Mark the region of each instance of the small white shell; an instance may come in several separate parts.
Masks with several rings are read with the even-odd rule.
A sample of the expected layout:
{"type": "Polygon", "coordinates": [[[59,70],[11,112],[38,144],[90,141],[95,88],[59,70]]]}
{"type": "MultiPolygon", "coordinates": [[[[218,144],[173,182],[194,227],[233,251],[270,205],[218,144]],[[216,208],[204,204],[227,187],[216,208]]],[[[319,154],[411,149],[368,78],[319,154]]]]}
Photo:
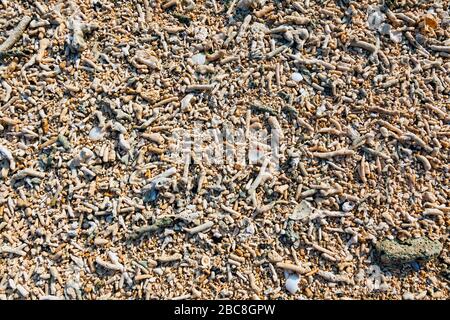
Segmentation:
{"type": "Polygon", "coordinates": [[[250,224],[246,227],[245,232],[245,234],[249,235],[253,235],[255,232],[255,227],[252,223],[248,223],[250,224]]]}
{"type": "Polygon", "coordinates": [[[89,137],[90,139],[96,141],[101,140],[103,138],[104,134],[102,131],[103,130],[99,127],[94,127],[90,130],[89,137]]]}
{"type": "Polygon", "coordinates": [[[287,277],[285,286],[287,291],[288,291],[292,294],[295,294],[299,289],[298,284],[300,280],[300,276],[299,275],[294,273],[295,274],[291,274],[287,277]]]}
{"type": "Polygon", "coordinates": [[[342,205],[342,209],[344,212],[348,212],[352,210],[355,206],[356,205],[352,202],[344,202],[342,205]]]}
{"type": "Polygon", "coordinates": [[[2,146],[0,146],[0,159],[2,159],[4,157],[8,160],[11,170],[14,170],[15,168],[15,164],[14,157],[13,157],[11,152],[6,147],[2,146]]]}
{"type": "Polygon", "coordinates": [[[415,300],[415,297],[413,293],[409,292],[405,292],[402,297],[403,297],[403,300],[415,300]]]}
{"type": "Polygon", "coordinates": [[[87,161],[88,160],[94,156],[94,154],[89,148],[83,147],[80,153],[80,156],[83,161],[87,161]]]}
{"type": "Polygon", "coordinates": [[[211,260],[208,256],[204,255],[201,259],[201,265],[206,268],[208,268],[210,266],[211,260]]]}
{"type": "Polygon", "coordinates": [[[266,25],[258,22],[254,22],[250,27],[251,32],[254,33],[266,33],[269,29],[266,25]]]}
{"type": "Polygon", "coordinates": [[[381,26],[385,19],[385,15],[381,12],[379,8],[378,7],[376,8],[369,8],[369,11],[373,11],[368,14],[368,18],[367,22],[369,29],[374,30],[380,30],[381,26]]]}
{"type": "Polygon", "coordinates": [[[256,150],[252,148],[249,152],[248,156],[249,158],[249,162],[250,164],[257,163],[257,161],[263,158],[264,158],[264,152],[260,151],[261,150],[256,150]]]}
{"type": "Polygon", "coordinates": [[[189,94],[185,96],[181,101],[181,110],[183,110],[190,106],[190,103],[192,99],[194,96],[193,94],[189,94]]]}
{"type": "Polygon", "coordinates": [[[302,220],[306,218],[311,215],[313,211],[313,207],[311,205],[308,201],[302,200],[294,209],[292,214],[289,217],[289,219],[294,220],[302,220]]]}
{"type": "Polygon", "coordinates": [[[303,80],[303,76],[299,73],[298,72],[294,72],[293,74],[292,72],[291,78],[293,81],[298,82],[302,81],[303,80]]]}
{"type": "Polygon", "coordinates": [[[402,37],[403,33],[400,31],[393,31],[388,35],[390,35],[390,39],[394,42],[396,43],[400,43],[402,41],[402,37]]]}
{"type": "Polygon", "coordinates": [[[208,29],[202,26],[200,27],[198,27],[194,29],[195,34],[194,39],[201,41],[201,42],[206,40],[208,36],[208,29]]]}
{"type": "Polygon", "coordinates": [[[290,163],[293,168],[295,168],[299,165],[300,161],[300,158],[296,157],[295,157],[293,158],[292,158],[290,163]]]}
{"type": "Polygon", "coordinates": [[[317,116],[322,116],[325,112],[327,110],[325,105],[323,104],[317,108],[316,113],[317,116]]]}
{"type": "Polygon", "coordinates": [[[124,138],[123,134],[119,134],[119,143],[118,143],[121,148],[126,151],[130,150],[131,148],[131,146],[129,142],[124,138]]]}
{"type": "Polygon", "coordinates": [[[200,53],[198,53],[191,57],[192,61],[196,64],[201,65],[205,64],[206,60],[206,56],[204,54],[200,53]]]}
{"type": "Polygon", "coordinates": [[[185,211],[180,212],[178,216],[179,218],[189,222],[191,222],[194,220],[199,218],[200,216],[199,212],[197,211],[187,210],[183,210],[185,211]]]}
{"type": "Polygon", "coordinates": [[[309,95],[308,91],[306,89],[302,88],[300,88],[299,93],[300,91],[300,96],[304,97],[308,97],[309,95]]]}

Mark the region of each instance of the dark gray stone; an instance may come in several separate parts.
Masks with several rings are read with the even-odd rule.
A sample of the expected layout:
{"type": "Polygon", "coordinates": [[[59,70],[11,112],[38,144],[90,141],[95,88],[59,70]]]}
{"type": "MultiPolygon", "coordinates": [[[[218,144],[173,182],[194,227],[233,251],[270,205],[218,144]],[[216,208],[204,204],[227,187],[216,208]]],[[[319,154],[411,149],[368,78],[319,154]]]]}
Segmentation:
{"type": "Polygon", "coordinates": [[[434,241],[424,237],[415,239],[409,239],[403,242],[398,242],[400,241],[386,239],[376,244],[375,249],[376,247],[381,264],[390,265],[410,263],[414,261],[428,261],[438,257],[444,246],[438,241],[434,241]]]}

